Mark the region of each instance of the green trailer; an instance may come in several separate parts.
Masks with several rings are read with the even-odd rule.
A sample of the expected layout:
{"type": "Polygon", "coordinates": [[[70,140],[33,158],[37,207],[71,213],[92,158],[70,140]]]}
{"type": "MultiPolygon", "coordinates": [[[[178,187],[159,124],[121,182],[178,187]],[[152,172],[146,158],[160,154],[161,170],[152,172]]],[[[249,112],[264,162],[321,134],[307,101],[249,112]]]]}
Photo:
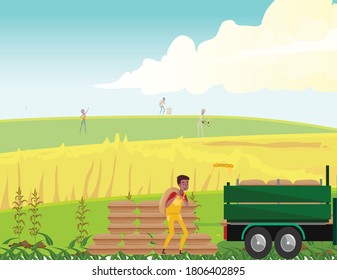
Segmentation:
{"type": "Polygon", "coordinates": [[[294,258],[300,252],[303,240],[308,241],[332,241],[336,246],[336,197],[332,201],[331,194],[331,187],[329,183],[329,166],[326,166],[326,184],[317,186],[307,185],[233,185],[228,184],[224,187],[224,239],[230,241],[244,241],[246,250],[252,258],[261,259],[268,255],[272,247],[273,240],[276,251],[282,257],[288,259],[294,258]]]}

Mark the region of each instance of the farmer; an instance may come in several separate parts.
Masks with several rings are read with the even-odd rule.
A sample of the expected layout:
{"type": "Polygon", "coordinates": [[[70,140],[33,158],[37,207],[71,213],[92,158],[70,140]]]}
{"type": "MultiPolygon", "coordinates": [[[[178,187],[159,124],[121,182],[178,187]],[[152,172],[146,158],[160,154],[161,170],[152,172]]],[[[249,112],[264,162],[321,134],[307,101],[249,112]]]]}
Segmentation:
{"type": "Polygon", "coordinates": [[[180,214],[182,205],[188,206],[188,200],[185,191],[187,191],[189,186],[189,177],[185,175],[179,175],[177,178],[177,182],[180,189],[178,192],[172,192],[168,198],[166,202],[166,214],[168,223],[169,233],[166,239],[163,247],[162,254],[166,254],[165,251],[168,245],[174,234],[174,222],[177,221],[182,229],[183,231],[183,235],[181,239],[179,248],[179,252],[181,255],[186,240],[188,236],[188,231],[182,218],[180,214]]]}
{"type": "Polygon", "coordinates": [[[164,104],[165,106],[165,97],[164,97],[160,100],[159,104],[160,108],[160,115],[163,111],[163,115],[165,113],[165,109],[164,104]]]}
{"type": "Polygon", "coordinates": [[[86,115],[89,109],[89,107],[86,112],[84,109],[81,109],[81,115],[80,117],[81,121],[80,132],[78,133],[81,133],[83,125],[84,127],[85,133],[87,133],[86,128],[86,115]]]}
{"type": "Polygon", "coordinates": [[[198,137],[202,137],[204,136],[203,131],[203,126],[206,122],[205,118],[204,117],[205,111],[204,107],[201,111],[201,115],[198,121],[197,125],[198,133],[198,137]]]}

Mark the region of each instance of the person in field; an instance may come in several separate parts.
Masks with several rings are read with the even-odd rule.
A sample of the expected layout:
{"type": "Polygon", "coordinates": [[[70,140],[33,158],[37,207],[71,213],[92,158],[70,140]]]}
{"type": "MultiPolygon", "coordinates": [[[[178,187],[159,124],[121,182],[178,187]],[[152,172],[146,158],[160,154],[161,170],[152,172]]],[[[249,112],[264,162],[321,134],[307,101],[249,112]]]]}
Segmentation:
{"type": "Polygon", "coordinates": [[[203,108],[201,111],[201,115],[198,121],[197,125],[198,133],[198,137],[203,137],[204,135],[203,131],[203,127],[206,121],[204,117],[205,111],[207,111],[203,108]]]}
{"type": "Polygon", "coordinates": [[[164,97],[160,100],[159,104],[160,108],[160,115],[161,113],[164,114],[165,112],[165,105],[164,107],[165,103],[165,97],[164,97]]]}
{"type": "Polygon", "coordinates": [[[82,129],[83,126],[86,134],[87,133],[86,126],[86,115],[89,109],[89,107],[86,112],[84,109],[81,109],[81,115],[80,117],[81,121],[80,132],[78,133],[81,133],[82,129]]]}
{"type": "Polygon", "coordinates": [[[169,244],[174,234],[174,224],[176,220],[178,222],[183,231],[183,235],[181,239],[179,248],[179,252],[181,255],[186,240],[189,234],[182,217],[180,213],[183,205],[188,206],[188,200],[185,191],[187,191],[189,187],[189,177],[185,175],[179,175],[177,178],[177,182],[179,187],[179,191],[175,192],[175,191],[170,194],[166,202],[166,213],[168,225],[169,232],[165,240],[162,252],[162,254],[166,254],[165,251],[169,244]]]}

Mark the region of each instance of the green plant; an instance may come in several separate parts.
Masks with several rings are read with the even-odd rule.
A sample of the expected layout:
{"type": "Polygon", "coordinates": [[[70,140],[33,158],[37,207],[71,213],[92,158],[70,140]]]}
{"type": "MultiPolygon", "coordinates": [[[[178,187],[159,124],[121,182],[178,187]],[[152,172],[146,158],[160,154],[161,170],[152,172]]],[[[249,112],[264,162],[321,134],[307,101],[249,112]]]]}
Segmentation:
{"type": "Polygon", "coordinates": [[[49,245],[53,245],[54,243],[50,236],[44,233],[39,232],[36,234],[42,235],[45,239],[46,243],[49,245]]]}
{"type": "Polygon", "coordinates": [[[197,203],[196,196],[194,192],[192,192],[190,196],[189,195],[190,200],[194,202],[195,203],[197,203]]]}
{"type": "Polygon", "coordinates": [[[13,228],[14,234],[17,235],[18,240],[20,243],[21,239],[21,234],[24,228],[25,224],[23,218],[26,214],[23,210],[24,203],[28,202],[25,200],[20,187],[18,187],[18,189],[16,192],[16,194],[15,199],[13,203],[14,205],[13,209],[16,213],[14,215],[14,219],[16,224],[13,228]]]}
{"type": "Polygon", "coordinates": [[[85,203],[85,201],[82,196],[81,201],[80,199],[79,204],[76,213],[76,220],[78,220],[77,229],[79,233],[79,234],[76,238],[76,243],[82,248],[84,248],[85,245],[90,236],[88,236],[88,232],[86,229],[86,227],[90,224],[84,220],[86,220],[86,214],[90,211],[85,203]]]}
{"type": "MultiPolygon", "coordinates": [[[[190,200],[195,203],[196,207],[196,208],[201,207],[201,206],[196,199],[196,196],[194,192],[193,191],[189,197],[190,200]]],[[[196,232],[199,232],[200,229],[198,225],[194,225],[196,226],[196,232]]],[[[196,216],[195,219],[196,220],[198,220],[199,222],[200,219],[201,218],[196,216]]],[[[196,214],[196,210],[194,213],[196,214]]]]}
{"type": "Polygon", "coordinates": [[[130,202],[132,198],[131,192],[129,191],[127,196],[125,196],[130,202]]]}
{"type": "Polygon", "coordinates": [[[42,214],[38,214],[38,206],[43,203],[42,202],[38,196],[36,189],[35,188],[32,194],[31,199],[31,200],[29,204],[30,209],[28,210],[32,212],[30,219],[32,226],[33,227],[29,228],[30,235],[33,236],[34,240],[34,243],[36,243],[36,237],[39,232],[41,227],[41,223],[38,220],[42,218],[42,214]]]}

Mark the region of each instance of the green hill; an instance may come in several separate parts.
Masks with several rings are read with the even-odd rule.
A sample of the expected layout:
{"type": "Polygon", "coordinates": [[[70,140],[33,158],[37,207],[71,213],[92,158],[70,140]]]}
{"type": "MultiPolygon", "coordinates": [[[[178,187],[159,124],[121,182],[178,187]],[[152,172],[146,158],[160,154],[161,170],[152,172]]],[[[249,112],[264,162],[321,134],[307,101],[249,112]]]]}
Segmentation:
{"type": "MultiPolygon", "coordinates": [[[[74,118],[24,119],[18,120],[6,120],[0,121],[1,141],[0,152],[16,151],[19,147],[21,150],[56,147],[62,144],[69,146],[101,143],[107,138],[113,141],[116,133],[120,133],[122,140],[126,134],[129,141],[144,140],[169,139],[177,138],[182,136],[186,138],[197,137],[197,128],[198,116],[134,116],[130,117],[88,117],[87,122],[87,134],[83,133],[79,134],[80,124],[80,118],[74,118]]],[[[227,136],[253,135],[274,134],[323,133],[336,133],[337,129],[292,122],[250,118],[213,116],[208,118],[210,125],[209,127],[204,127],[204,137],[227,136]]]]}

